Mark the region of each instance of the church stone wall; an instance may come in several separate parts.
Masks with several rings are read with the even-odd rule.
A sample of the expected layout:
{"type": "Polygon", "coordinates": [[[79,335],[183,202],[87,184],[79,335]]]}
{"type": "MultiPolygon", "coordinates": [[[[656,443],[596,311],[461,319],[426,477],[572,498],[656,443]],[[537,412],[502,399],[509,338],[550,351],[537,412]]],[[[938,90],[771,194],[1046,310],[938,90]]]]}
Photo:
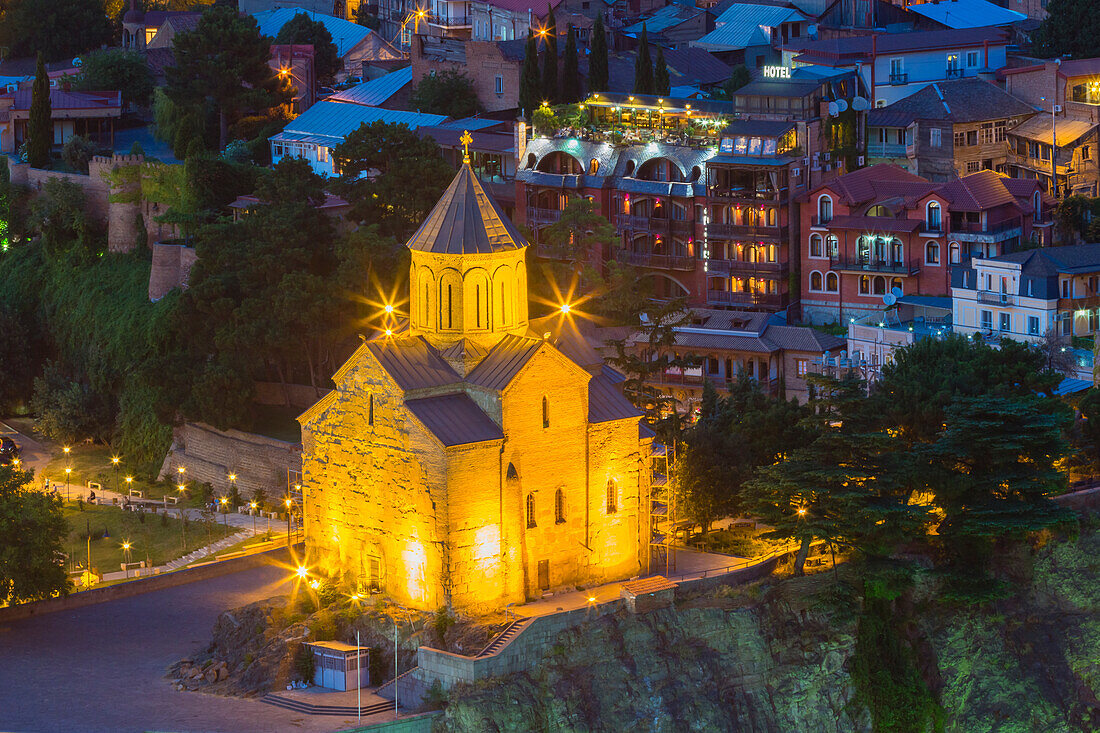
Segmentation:
{"type": "Polygon", "coordinates": [[[648,471],[643,469],[643,463],[648,463],[648,456],[641,455],[637,419],[599,423],[591,426],[589,441],[589,460],[596,509],[601,520],[593,524],[591,544],[594,554],[593,578],[597,583],[638,575],[647,560],[649,516],[648,507],[648,471]],[[616,512],[607,513],[607,498],[609,481],[616,504],[616,512]]]}
{"type": "Polygon", "coordinates": [[[387,376],[365,348],[356,353],[357,364],[344,375],[333,403],[303,426],[303,477],[308,558],[326,570],[371,582],[371,559],[375,559],[384,570],[380,585],[399,602],[430,610],[441,606],[442,546],[436,522],[435,507],[445,505],[442,492],[445,464],[442,449],[405,410],[402,391],[387,376]],[[374,422],[370,425],[370,396],[374,397],[374,422]]]}

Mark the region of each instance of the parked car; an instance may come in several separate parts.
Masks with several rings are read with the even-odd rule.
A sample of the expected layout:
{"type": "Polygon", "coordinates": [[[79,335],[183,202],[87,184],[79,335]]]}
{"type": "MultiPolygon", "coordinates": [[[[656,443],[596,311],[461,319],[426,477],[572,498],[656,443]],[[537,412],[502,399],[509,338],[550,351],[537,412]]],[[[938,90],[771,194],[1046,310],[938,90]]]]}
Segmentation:
{"type": "Polygon", "coordinates": [[[20,456],[21,452],[20,448],[11,438],[5,437],[0,437],[0,465],[9,465],[12,461],[20,456]]]}

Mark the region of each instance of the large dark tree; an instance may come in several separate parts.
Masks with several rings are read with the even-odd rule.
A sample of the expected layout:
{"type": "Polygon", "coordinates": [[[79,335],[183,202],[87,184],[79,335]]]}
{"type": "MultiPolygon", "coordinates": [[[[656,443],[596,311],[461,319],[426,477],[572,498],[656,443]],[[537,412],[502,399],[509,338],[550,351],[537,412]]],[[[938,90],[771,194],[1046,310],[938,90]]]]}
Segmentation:
{"type": "Polygon", "coordinates": [[[654,75],[648,40],[648,35],[645,23],[643,23],[642,33],[639,39],[634,71],[634,86],[633,91],[638,94],[653,95],[655,91],[654,75]]]}
{"type": "Polygon", "coordinates": [[[9,47],[12,56],[23,57],[39,53],[48,61],[69,61],[84,53],[110,43],[112,35],[111,24],[105,12],[102,0],[14,0],[10,3],[0,3],[0,44],[9,47]]]}
{"type": "Polygon", "coordinates": [[[545,47],[543,51],[543,65],[541,83],[543,99],[553,104],[559,101],[560,94],[558,78],[558,60],[556,19],[552,8],[548,8],[547,22],[545,30],[545,47]]]}
{"type": "Polygon", "coordinates": [[[32,488],[32,473],[0,465],[0,605],[39,600],[69,593],[69,583],[64,567],[63,541],[68,531],[58,499],[32,488]]]}
{"type": "Polygon", "coordinates": [[[1074,58],[1089,58],[1097,55],[1096,39],[1100,34],[1100,5],[1093,0],[1051,0],[1046,6],[1047,16],[1033,37],[1033,47],[1036,54],[1046,57],[1069,55],[1074,58]]]}
{"type": "Polygon", "coordinates": [[[655,62],[654,83],[654,93],[666,96],[670,94],[671,85],[668,68],[664,56],[662,47],[658,46],[655,62]]]}
{"type": "Polygon", "coordinates": [[[590,92],[607,91],[609,81],[608,50],[606,34],[602,12],[597,14],[592,33],[590,45],[588,87],[590,92]]]}
{"type": "Polygon", "coordinates": [[[445,115],[454,118],[462,118],[474,115],[480,110],[476,91],[470,78],[464,74],[451,70],[445,70],[433,75],[426,75],[418,82],[409,98],[410,106],[420,112],[445,115]]]}
{"type": "Polygon", "coordinates": [[[122,94],[122,102],[127,105],[149,106],[154,86],[152,75],[144,55],[140,53],[116,48],[93,51],[84,57],[76,85],[78,89],[95,91],[110,90],[119,90],[122,94]]]}
{"type": "Polygon", "coordinates": [[[411,233],[426,217],[453,176],[453,171],[442,159],[438,146],[432,138],[422,138],[404,125],[379,123],[365,124],[347,136],[345,142],[335,148],[333,154],[341,174],[337,187],[342,195],[351,203],[350,217],[359,222],[377,223],[384,234],[404,237],[411,233]],[[378,171],[367,178],[363,174],[371,171],[378,171]]]}
{"type": "Polygon", "coordinates": [[[522,113],[529,119],[533,112],[540,104],[542,100],[540,89],[541,84],[538,66],[538,54],[536,41],[533,32],[529,30],[525,50],[525,54],[520,77],[518,102],[522,113]]]}
{"type": "Polygon", "coordinates": [[[579,59],[576,38],[576,31],[573,25],[569,24],[567,34],[566,44],[564,50],[560,100],[564,103],[574,103],[582,100],[582,87],[579,66],[579,59]]]}
{"type": "Polygon", "coordinates": [[[292,94],[290,88],[268,66],[271,39],[260,35],[257,23],[251,16],[241,15],[232,6],[216,5],[204,12],[195,31],[177,34],[175,41],[176,66],[167,70],[167,95],[177,106],[200,109],[207,104],[213,107],[218,120],[219,144],[223,149],[228,141],[230,124],[246,113],[264,111],[290,101],[292,94]]]}
{"type": "Polygon", "coordinates": [[[676,400],[653,385],[652,380],[668,369],[678,369],[696,365],[697,361],[693,356],[676,347],[677,329],[690,323],[691,315],[682,299],[673,299],[652,303],[653,307],[641,316],[637,334],[609,342],[616,354],[606,360],[628,376],[623,385],[624,394],[641,410],[645,412],[650,423],[657,424],[669,413],[674,413],[676,400]]]}
{"type": "Polygon", "coordinates": [[[342,66],[331,35],[323,23],[312,19],[305,13],[298,13],[281,28],[275,39],[274,44],[308,44],[314,47],[314,63],[317,80],[322,83],[329,83],[342,66]]]}
{"type": "Polygon", "coordinates": [[[53,140],[53,125],[49,82],[46,72],[42,54],[38,55],[35,80],[32,87],[32,98],[27,130],[27,162],[34,168],[48,168],[50,163],[50,151],[53,140]]]}

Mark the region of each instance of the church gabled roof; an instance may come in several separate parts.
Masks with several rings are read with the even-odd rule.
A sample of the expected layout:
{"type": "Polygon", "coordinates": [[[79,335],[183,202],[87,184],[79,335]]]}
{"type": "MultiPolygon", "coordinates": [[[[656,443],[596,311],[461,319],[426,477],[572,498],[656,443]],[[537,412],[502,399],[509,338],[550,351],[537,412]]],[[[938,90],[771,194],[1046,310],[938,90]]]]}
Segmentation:
{"type": "Polygon", "coordinates": [[[469,374],[466,381],[473,384],[495,390],[503,390],[527,363],[545,342],[540,339],[528,338],[511,335],[507,335],[498,342],[481,362],[469,374]]]}
{"type": "Polygon", "coordinates": [[[411,390],[455,384],[461,381],[460,377],[428,342],[421,337],[385,337],[387,338],[367,342],[366,346],[386,371],[403,390],[411,390]]]}
{"type": "Polygon", "coordinates": [[[499,206],[485,190],[468,163],[463,163],[458,173],[426,219],[406,245],[412,250],[444,254],[485,254],[526,247],[525,240],[499,206]]]}
{"type": "Polygon", "coordinates": [[[405,401],[406,405],[413,414],[445,447],[500,439],[504,437],[501,429],[470,397],[463,393],[459,393],[405,401]]]}

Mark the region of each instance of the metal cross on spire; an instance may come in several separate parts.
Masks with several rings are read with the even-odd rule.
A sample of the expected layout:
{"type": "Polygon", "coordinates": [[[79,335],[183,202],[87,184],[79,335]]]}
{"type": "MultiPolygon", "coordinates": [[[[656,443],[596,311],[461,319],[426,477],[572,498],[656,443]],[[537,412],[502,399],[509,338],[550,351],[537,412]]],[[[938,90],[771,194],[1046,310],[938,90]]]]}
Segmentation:
{"type": "Polygon", "coordinates": [[[464,151],[464,163],[470,163],[469,149],[469,145],[473,140],[468,130],[464,130],[463,134],[460,138],[460,142],[462,143],[464,151]]]}

